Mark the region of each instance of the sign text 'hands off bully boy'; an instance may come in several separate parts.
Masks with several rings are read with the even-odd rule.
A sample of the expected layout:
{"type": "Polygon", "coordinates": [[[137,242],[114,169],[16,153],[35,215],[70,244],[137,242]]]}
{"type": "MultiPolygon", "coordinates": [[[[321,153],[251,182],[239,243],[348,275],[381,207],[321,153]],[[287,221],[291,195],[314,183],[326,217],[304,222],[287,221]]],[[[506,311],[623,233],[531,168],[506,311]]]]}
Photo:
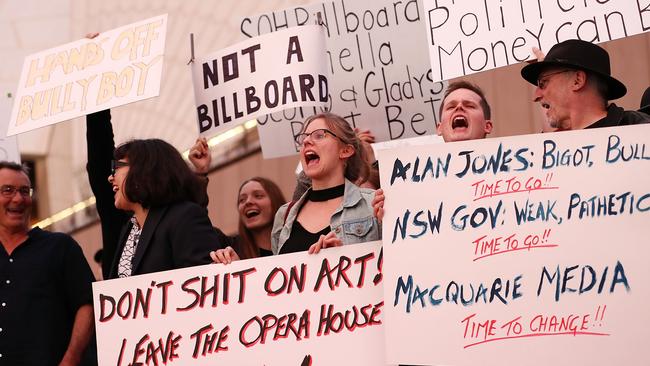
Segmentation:
{"type": "Polygon", "coordinates": [[[34,54],[26,57],[17,90],[7,135],[14,135],[102,110],[157,96],[159,96],[166,31],[167,15],[162,15],[105,32],[93,39],[83,39],[34,54]]]}

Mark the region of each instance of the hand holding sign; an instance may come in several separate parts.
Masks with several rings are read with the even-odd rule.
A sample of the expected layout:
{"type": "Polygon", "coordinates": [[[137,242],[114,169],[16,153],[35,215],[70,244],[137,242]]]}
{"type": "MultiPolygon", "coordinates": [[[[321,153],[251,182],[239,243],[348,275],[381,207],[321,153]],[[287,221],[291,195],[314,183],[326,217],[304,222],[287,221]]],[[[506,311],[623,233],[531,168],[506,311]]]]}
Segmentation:
{"type": "Polygon", "coordinates": [[[229,246],[224,249],[219,249],[215,251],[210,252],[210,256],[214,263],[230,264],[234,261],[241,260],[237,254],[231,246],[229,246]]]}
{"type": "Polygon", "coordinates": [[[382,222],[384,215],[384,207],[385,197],[384,192],[382,189],[378,189],[375,191],[375,195],[372,202],[373,210],[375,216],[380,223],[382,222]]]}
{"type": "Polygon", "coordinates": [[[334,232],[330,232],[326,235],[321,235],[318,241],[309,247],[308,254],[315,254],[319,253],[321,249],[332,247],[338,247],[343,245],[342,241],[336,236],[334,232]]]}
{"type": "Polygon", "coordinates": [[[189,160],[194,165],[196,174],[207,174],[209,170],[212,158],[207,141],[206,137],[198,137],[194,145],[190,150],[189,155],[189,160]]]}

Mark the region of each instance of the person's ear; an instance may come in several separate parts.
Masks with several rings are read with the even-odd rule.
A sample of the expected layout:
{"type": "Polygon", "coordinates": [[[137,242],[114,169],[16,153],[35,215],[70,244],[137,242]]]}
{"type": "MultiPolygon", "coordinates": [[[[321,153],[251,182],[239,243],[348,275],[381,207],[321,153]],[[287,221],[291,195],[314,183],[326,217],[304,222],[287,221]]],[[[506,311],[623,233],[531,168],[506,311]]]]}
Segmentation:
{"type": "Polygon", "coordinates": [[[493,128],[493,124],[492,124],[491,120],[486,120],[485,122],[485,126],[484,131],[486,134],[490,134],[493,128]]]}
{"type": "Polygon", "coordinates": [[[585,86],[587,82],[587,75],[586,71],[578,70],[574,72],[574,76],[572,80],[572,90],[576,91],[580,90],[585,87],[585,86]]]}
{"type": "Polygon", "coordinates": [[[341,159],[346,159],[352,156],[355,152],[355,150],[353,146],[349,144],[345,144],[343,148],[341,150],[340,148],[339,157],[341,159]]]}

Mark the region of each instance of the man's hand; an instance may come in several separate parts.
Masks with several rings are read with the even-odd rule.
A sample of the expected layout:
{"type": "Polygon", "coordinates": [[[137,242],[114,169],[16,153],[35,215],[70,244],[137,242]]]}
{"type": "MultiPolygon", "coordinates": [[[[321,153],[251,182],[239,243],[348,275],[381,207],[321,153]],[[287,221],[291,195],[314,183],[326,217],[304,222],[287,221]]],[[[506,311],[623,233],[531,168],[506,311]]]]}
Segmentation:
{"type": "Polygon", "coordinates": [[[526,62],[530,64],[543,61],[545,57],[545,55],[543,51],[536,47],[532,47],[532,52],[535,56],[535,59],[533,59],[526,61],[526,62]]]}
{"type": "Polygon", "coordinates": [[[62,359],[59,364],[59,366],[75,366],[79,365],[83,353],[88,345],[94,329],[94,318],[92,305],[87,304],[81,306],[77,311],[68,347],[62,359]]]}

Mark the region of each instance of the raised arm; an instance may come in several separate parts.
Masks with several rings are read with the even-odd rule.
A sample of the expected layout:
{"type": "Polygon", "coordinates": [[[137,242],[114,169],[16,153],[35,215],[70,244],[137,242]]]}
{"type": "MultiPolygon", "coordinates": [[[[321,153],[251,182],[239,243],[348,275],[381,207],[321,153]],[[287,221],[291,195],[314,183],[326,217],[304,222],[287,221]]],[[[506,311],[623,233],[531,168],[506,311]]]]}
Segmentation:
{"type": "Polygon", "coordinates": [[[88,161],[86,167],[91,188],[96,200],[96,206],[101,222],[103,246],[102,271],[104,279],[108,277],[113,259],[117,248],[121,228],[130,217],[127,213],[117,209],[114,205],[114,193],[110,184],[107,179],[111,172],[111,163],[115,146],[111,120],[110,110],[106,110],[87,115],[86,119],[87,135],[86,133],[87,143],[88,161]]]}

